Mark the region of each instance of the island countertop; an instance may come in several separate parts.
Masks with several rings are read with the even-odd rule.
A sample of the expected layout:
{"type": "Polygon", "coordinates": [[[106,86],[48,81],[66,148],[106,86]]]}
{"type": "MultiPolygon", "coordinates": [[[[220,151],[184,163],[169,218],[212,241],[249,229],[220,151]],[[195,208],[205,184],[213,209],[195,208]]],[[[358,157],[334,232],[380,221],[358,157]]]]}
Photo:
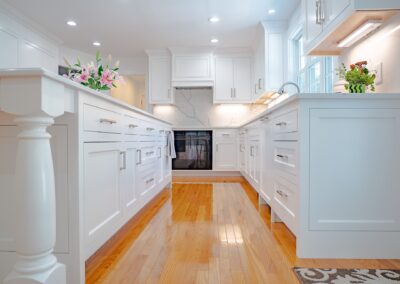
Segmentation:
{"type": "MultiPolygon", "coordinates": [[[[170,125],[170,123],[159,118],[148,112],[121,101],[110,96],[89,88],[57,74],[42,68],[20,68],[16,69],[0,69],[0,95],[1,93],[1,78],[19,77],[38,77],[43,76],[62,83],[78,90],[83,91],[91,95],[105,100],[115,104],[129,110],[133,111],[164,123],[170,125]]],[[[0,110],[2,110],[2,103],[0,97],[0,110]]]]}

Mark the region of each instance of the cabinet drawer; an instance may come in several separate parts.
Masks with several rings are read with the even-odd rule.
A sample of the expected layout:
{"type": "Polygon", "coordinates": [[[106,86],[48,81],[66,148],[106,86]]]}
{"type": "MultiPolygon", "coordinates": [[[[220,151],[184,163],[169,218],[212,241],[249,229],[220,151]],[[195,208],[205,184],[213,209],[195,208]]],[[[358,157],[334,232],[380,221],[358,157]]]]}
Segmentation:
{"type": "Polygon", "coordinates": [[[274,144],[273,156],[273,160],[274,168],[279,170],[286,174],[293,176],[293,180],[292,182],[296,183],[296,179],[298,170],[298,142],[294,141],[286,142],[288,141],[282,141],[276,142],[274,144]]]}
{"type": "Polygon", "coordinates": [[[229,139],[236,138],[236,131],[232,129],[229,129],[225,130],[215,130],[215,138],[222,139],[229,139]]]}
{"type": "Polygon", "coordinates": [[[124,119],[123,130],[124,134],[133,135],[137,135],[141,134],[145,132],[145,128],[144,121],[140,120],[140,119],[128,116],[127,115],[124,119]]]}
{"type": "Polygon", "coordinates": [[[85,104],[83,108],[83,112],[84,128],[85,131],[99,132],[108,133],[121,133],[122,115],[108,110],[85,104]]]}
{"type": "Polygon", "coordinates": [[[140,195],[142,196],[149,192],[150,191],[156,186],[157,182],[156,176],[157,172],[155,168],[156,168],[156,164],[157,163],[153,162],[146,165],[142,165],[138,167],[138,190],[140,195]]]}
{"type": "Polygon", "coordinates": [[[140,149],[140,161],[142,164],[147,163],[152,160],[154,160],[157,156],[156,146],[145,146],[140,149]]]}
{"type": "Polygon", "coordinates": [[[275,176],[273,183],[273,209],[275,212],[289,228],[296,235],[296,226],[297,222],[296,218],[297,214],[297,208],[298,198],[296,186],[285,180],[275,176]]]}
{"type": "Polygon", "coordinates": [[[275,134],[279,134],[295,132],[298,130],[298,114],[297,110],[294,110],[287,113],[274,118],[271,123],[272,133],[275,134]]]}

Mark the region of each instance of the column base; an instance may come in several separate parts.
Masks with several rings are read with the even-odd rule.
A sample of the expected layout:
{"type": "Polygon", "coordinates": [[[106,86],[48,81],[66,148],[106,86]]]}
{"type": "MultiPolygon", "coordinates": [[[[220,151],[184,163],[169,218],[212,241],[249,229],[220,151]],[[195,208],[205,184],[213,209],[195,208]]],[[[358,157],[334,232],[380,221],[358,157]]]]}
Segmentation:
{"type": "Polygon", "coordinates": [[[3,283],[6,284],[66,284],[66,270],[65,265],[60,263],[56,263],[52,268],[43,272],[34,274],[24,274],[13,271],[4,279],[3,283]]]}

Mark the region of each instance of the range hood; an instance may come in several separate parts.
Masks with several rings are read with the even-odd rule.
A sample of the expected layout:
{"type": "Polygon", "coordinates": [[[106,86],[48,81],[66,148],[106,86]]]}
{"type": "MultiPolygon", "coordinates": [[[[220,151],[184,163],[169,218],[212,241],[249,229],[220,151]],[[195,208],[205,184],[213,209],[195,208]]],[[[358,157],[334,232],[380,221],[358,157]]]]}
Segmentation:
{"type": "Polygon", "coordinates": [[[214,58],[212,50],[204,48],[170,48],[172,56],[172,87],[180,88],[183,87],[187,88],[208,87],[214,87],[214,58]]]}

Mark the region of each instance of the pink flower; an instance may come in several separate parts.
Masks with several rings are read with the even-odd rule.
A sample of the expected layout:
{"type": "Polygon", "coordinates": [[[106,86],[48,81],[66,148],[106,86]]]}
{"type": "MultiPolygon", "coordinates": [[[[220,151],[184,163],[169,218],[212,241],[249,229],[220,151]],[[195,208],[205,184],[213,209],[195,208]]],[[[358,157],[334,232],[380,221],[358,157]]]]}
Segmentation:
{"type": "Polygon", "coordinates": [[[82,83],[86,83],[88,80],[90,76],[90,75],[87,69],[82,69],[82,73],[79,74],[79,73],[75,75],[74,80],[75,82],[82,83]]]}
{"type": "Polygon", "coordinates": [[[108,69],[104,70],[101,76],[100,80],[101,86],[105,86],[105,85],[110,88],[112,88],[112,84],[114,80],[114,75],[112,71],[108,69]]]}

